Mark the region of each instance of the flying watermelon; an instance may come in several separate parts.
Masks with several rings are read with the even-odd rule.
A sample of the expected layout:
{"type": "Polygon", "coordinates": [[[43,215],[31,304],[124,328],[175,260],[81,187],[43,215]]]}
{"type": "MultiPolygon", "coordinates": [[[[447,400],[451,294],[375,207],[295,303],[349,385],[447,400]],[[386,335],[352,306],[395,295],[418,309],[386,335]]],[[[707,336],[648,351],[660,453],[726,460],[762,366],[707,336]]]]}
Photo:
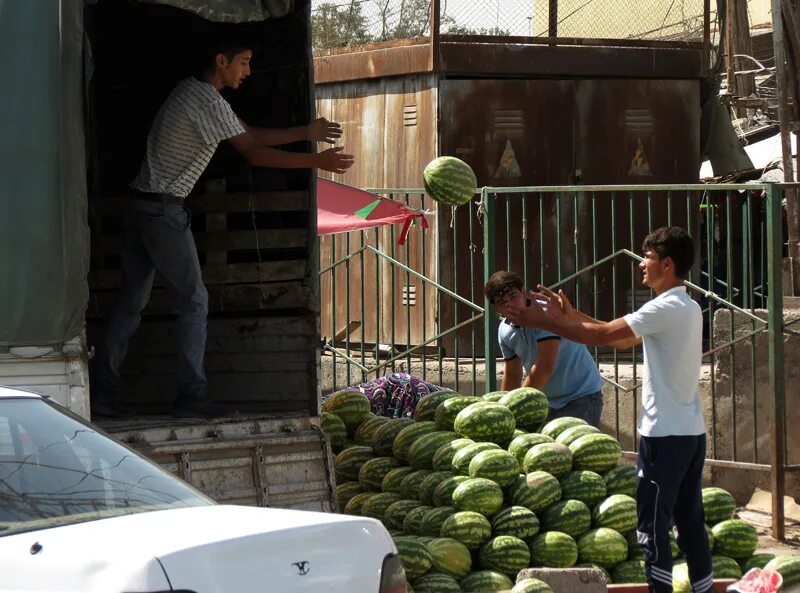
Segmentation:
{"type": "Polygon", "coordinates": [[[444,156],[433,160],[425,168],[423,173],[424,185],[427,193],[434,199],[444,204],[458,206],[468,203],[474,196],[477,184],[476,176],[469,165],[456,157],[444,156]]]}

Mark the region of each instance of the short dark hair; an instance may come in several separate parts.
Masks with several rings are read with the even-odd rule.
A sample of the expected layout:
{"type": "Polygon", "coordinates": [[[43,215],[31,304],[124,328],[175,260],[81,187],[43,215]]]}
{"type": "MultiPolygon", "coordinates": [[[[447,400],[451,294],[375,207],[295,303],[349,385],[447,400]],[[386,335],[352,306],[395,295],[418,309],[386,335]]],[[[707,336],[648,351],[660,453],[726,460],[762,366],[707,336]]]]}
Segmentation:
{"type": "Polygon", "coordinates": [[[493,305],[498,297],[504,296],[516,290],[523,290],[523,282],[521,277],[513,272],[505,271],[499,271],[492,274],[486,284],[484,289],[484,293],[488,301],[493,305]]]}
{"type": "Polygon", "coordinates": [[[197,60],[196,74],[199,75],[208,70],[212,70],[216,64],[216,55],[223,54],[231,62],[236,55],[248,50],[253,50],[253,44],[242,36],[226,31],[207,34],[203,37],[200,42],[199,54],[197,60]]]}
{"type": "Polygon", "coordinates": [[[671,258],[675,264],[675,275],[679,278],[685,278],[694,263],[695,251],[692,238],[684,228],[672,226],[670,227],[662,227],[651,232],[644,240],[642,247],[642,252],[651,251],[657,254],[660,259],[667,257],[671,258]]]}

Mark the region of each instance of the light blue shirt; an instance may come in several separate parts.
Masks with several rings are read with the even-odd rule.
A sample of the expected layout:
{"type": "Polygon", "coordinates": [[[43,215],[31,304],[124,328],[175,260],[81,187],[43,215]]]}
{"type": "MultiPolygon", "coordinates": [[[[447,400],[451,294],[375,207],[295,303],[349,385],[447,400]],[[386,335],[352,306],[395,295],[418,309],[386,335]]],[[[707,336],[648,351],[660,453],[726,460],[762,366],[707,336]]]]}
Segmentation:
{"type": "Polygon", "coordinates": [[[595,394],[602,389],[602,381],[597,366],[586,346],[578,344],[541,329],[516,326],[503,319],[498,327],[498,340],[502,356],[506,361],[519,357],[527,374],[536,361],[537,343],[549,340],[559,340],[559,346],[555,364],[549,379],[542,390],[547,395],[550,407],[560,409],[570,402],[581,397],[595,394]]]}

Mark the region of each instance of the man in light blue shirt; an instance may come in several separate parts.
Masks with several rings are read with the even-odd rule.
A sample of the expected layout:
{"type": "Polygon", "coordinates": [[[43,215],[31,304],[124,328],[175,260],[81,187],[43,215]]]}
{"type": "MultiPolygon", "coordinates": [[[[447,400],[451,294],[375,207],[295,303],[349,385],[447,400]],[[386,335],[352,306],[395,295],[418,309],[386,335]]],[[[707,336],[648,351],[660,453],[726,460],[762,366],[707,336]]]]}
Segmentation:
{"type": "MultiPolygon", "coordinates": [[[[543,391],[548,397],[550,410],[548,419],[570,416],[580,418],[594,426],[599,426],[602,407],[602,381],[596,364],[586,347],[539,328],[531,327],[520,327],[503,318],[498,329],[498,340],[505,366],[500,388],[506,391],[520,387],[532,387],[543,391]]],[[[485,287],[486,298],[501,315],[505,316],[508,307],[513,303],[523,305],[526,299],[522,279],[516,274],[506,271],[498,271],[491,276],[485,287]]]]}

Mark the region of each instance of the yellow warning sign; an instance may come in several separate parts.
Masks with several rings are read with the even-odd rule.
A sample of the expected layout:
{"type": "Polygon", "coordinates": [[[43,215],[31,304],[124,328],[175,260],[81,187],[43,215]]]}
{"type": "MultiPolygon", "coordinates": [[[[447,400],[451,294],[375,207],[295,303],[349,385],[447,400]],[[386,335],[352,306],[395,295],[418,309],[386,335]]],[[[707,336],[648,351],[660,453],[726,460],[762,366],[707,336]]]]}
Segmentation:
{"type": "Polygon", "coordinates": [[[521,171],[512,146],[510,140],[507,140],[504,150],[501,157],[500,162],[495,175],[495,178],[504,178],[521,177],[521,171]]]}
{"type": "Polygon", "coordinates": [[[637,138],[637,147],[633,156],[628,174],[631,176],[653,176],[640,138],[637,138]]]}

